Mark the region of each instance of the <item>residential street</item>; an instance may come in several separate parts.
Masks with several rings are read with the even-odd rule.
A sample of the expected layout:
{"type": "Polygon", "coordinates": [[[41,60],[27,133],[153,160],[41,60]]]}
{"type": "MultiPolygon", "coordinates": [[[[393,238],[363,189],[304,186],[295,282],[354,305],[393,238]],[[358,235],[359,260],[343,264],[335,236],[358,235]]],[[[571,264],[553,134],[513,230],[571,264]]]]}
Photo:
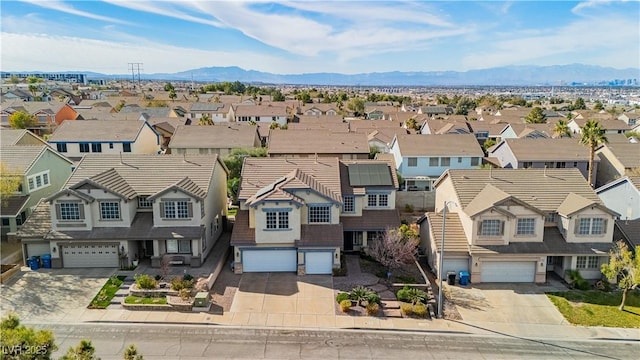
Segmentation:
{"type": "Polygon", "coordinates": [[[68,347],[76,345],[82,339],[90,339],[96,348],[98,356],[105,360],[122,358],[123,349],[133,342],[145,359],[212,359],[302,359],[317,358],[330,359],[494,359],[498,358],[511,359],[637,359],[640,343],[629,341],[588,340],[580,341],[545,339],[527,339],[511,336],[489,336],[439,332],[403,332],[348,330],[297,330],[241,328],[230,327],[153,325],[147,324],[142,327],[138,324],[102,324],[48,325],[43,323],[42,327],[53,330],[60,349],[55,355],[61,355],[68,347]]]}

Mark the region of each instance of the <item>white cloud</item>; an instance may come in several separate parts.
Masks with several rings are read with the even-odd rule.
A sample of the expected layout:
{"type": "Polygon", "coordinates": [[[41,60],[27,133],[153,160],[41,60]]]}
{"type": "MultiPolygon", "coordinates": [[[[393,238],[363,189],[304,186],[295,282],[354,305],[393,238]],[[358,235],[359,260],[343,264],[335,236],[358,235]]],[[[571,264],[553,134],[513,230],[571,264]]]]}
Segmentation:
{"type": "Polygon", "coordinates": [[[224,27],[224,24],[214,19],[208,19],[191,15],[183,11],[179,10],[179,6],[184,5],[181,1],[174,4],[169,1],[141,1],[119,0],[103,0],[103,2],[133,10],[151,13],[164,16],[216,27],[224,27]]]}
{"type": "Polygon", "coordinates": [[[587,0],[589,1],[584,1],[579,3],[574,7],[573,7],[571,11],[575,14],[580,14],[583,10],[593,8],[599,7],[599,6],[608,4],[612,2],[612,0],[587,0]]]}
{"type": "Polygon", "coordinates": [[[20,0],[25,2],[45,8],[62,12],[74,15],[88,18],[96,20],[115,23],[122,24],[132,24],[122,20],[104,16],[99,15],[87,12],[76,9],[71,6],[60,1],[54,0],[20,0]]]}

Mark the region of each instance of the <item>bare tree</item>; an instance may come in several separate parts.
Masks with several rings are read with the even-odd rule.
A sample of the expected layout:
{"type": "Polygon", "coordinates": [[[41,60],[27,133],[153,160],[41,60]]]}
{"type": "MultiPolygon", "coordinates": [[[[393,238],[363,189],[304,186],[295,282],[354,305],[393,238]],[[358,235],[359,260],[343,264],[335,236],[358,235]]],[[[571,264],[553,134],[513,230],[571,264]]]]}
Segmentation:
{"type": "Polygon", "coordinates": [[[401,231],[397,229],[387,229],[384,234],[378,239],[369,244],[366,253],[372,257],[390,270],[397,269],[403,265],[413,262],[417,253],[418,240],[414,237],[405,237],[401,231]]]}
{"type": "Polygon", "coordinates": [[[161,260],[160,265],[160,275],[162,279],[163,280],[167,281],[169,277],[170,270],[171,268],[170,257],[166,255],[164,255],[161,260]]]}

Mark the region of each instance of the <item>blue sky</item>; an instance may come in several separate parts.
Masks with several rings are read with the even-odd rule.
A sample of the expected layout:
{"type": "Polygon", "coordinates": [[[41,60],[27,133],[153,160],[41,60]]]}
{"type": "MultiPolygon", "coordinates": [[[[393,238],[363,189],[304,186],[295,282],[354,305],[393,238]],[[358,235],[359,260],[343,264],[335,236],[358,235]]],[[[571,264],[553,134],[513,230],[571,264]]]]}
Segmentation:
{"type": "Polygon", "coordinates": [[[640,68],[640,2],[636,1],[485,1],[281,1],[148,1],[128,0],[84,1],[40,0],[10,1],[2,0],[1,5],[1,47],[0,68],[4,71],[92,71],[104,73],[128,73],[128,62],[143,62],[143,73],[175,72],[210,66],[232,66],[283,74],[322,72],[356,73],[394,71],[462,71],[509,65],[556,65],[580,63],[618,68],[640,68]]]}

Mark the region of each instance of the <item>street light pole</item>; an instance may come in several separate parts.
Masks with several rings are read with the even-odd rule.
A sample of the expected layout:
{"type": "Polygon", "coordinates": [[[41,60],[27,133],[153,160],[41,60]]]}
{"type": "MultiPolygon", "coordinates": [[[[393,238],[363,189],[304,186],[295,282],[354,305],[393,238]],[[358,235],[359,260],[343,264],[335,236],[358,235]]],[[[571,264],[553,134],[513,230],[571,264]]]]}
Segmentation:
{"type": "Polygon", "coordinates": [[[439,268],[438,272],[439,282],[438,310],[438,318],[443,318],[443,279],[442,281],[443,274],[444,252],[446,222],[447,207],[450,203],[455,205],[455,202],[451,201],[445,201],[443,208],[442,236],[441,241],[441,248],[439,262],[439,268]]]}

